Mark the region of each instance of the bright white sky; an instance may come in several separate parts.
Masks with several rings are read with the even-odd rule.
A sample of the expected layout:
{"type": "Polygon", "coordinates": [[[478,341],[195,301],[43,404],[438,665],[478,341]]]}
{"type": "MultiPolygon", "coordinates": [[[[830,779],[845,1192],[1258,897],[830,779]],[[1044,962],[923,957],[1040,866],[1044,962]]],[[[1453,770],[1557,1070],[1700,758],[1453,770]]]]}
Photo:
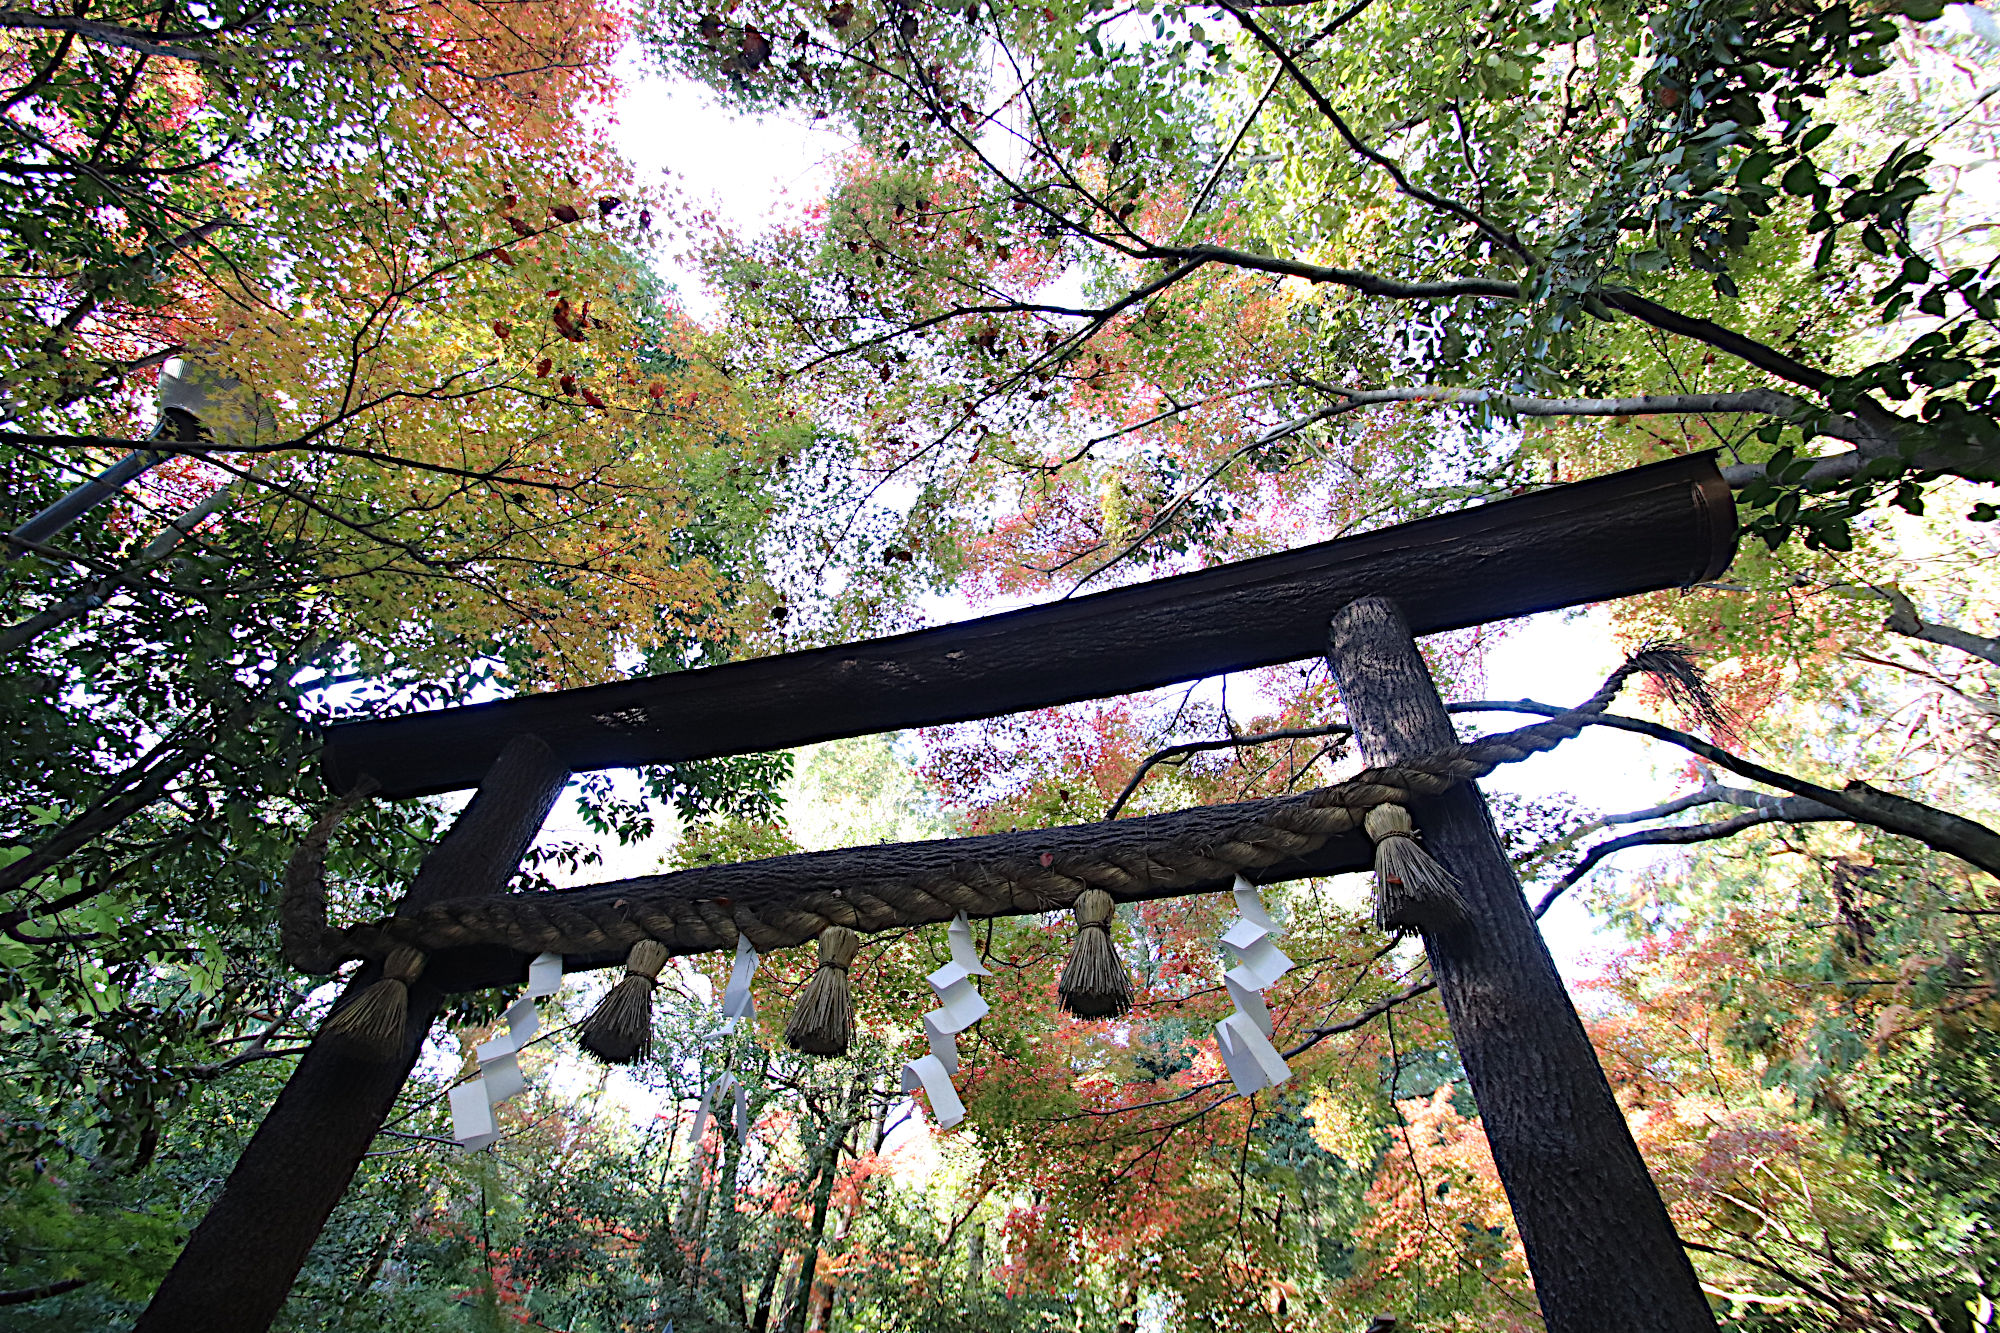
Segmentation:
{"type": "MultiPolygon", "coordinates": [[[[629,50],[620,65],[626,89],[616,109],[614,136],[644,186],[656,186],[668,178],[690,193],[695,204],[711,206],[717,214],[748,233],[787,219],[823,196],[833,181],[832,163],[851,148],[848,139],[828,129],[775,118],[762,120],[732,115],[697,85],[671,83],[650,73],[629,50]]],[[[698,318],[712,314],[717,306],[688,269],[670,262],[662,269],[679,288],[688,310],[698,318]]]]}

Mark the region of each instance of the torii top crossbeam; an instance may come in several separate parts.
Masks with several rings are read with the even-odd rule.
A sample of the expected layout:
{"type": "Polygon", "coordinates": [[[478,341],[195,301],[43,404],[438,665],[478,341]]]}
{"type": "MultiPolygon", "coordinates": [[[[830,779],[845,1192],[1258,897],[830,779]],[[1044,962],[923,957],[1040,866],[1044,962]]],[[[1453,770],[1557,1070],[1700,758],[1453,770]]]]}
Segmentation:
{"type": "Polygon", "coordinates": [[[512,736],[537,734],[572,772],[778,750],[831,739],[976,719],[1136,691],[1322,655],[1328,616],[1360,596],[1391,595],[1420,635],[1713,579],[1728,564],[1737,538],[1732,498],[1710,454],[1702,453],[1463,511],[1193,573],[892,637],[602,685],[336,726],[327,732],[323,763],[332,790],[347,791],[363,773],[374,777],[386,797],[408,797],[475,786],[512,736]]]}

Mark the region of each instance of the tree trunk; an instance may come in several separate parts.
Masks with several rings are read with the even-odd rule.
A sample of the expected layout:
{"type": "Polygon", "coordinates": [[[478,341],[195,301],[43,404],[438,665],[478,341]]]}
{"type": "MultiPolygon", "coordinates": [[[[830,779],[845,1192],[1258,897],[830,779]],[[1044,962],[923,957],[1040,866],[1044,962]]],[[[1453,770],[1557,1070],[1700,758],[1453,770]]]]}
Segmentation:
{"type": "MultiPolygon", "coordinates": [[[[351,1059],[317,1037],[245,1150],[215,1201],[136,1325],[135,1333],[265,1333],[285,1302],[298,1272],[399,1095],[446,993],[427,976],[411,987],[403,1049],[393,1061],[377,1063],[351,1059]]],[[[444,898],[500,892],[506,886],[569,776],[549,748],[531,735],[510,741],[451,830],[425,861],[399,912],[444,898]]],[[[353,978],[342,998],[347,1002],[380,977],[380,968],[370,965],[353,978]]]]}
{"type": "MultiPolygon", "coordinates": [[[[856,1155],[860,1158],[873,1158],[880,1152],[886,1135],[887,1118],[890,1102],[872,1077],[857,1086],[864,1100],[875,1104],[863,1150],[856,1155]]],[[[819,1279],[815,1287],[801,1296],[809,1302],[808,1333],[826,1333],[830,1330],[839,1281],[837,1275],[828,1275],[819,1279]]],[[[866,1177],[858,1181],[849,1206],[843,1210],[836,1222],[832,1245],[836,1254],[843,1248],[847,1238],[858,1221],[865,1205],[866,1177]]]]}
{"type": "Polygon", "coordinates": [[[779,1280],[787,1253],[787,1248],[781,1237],[774,1244],[760,1284],[752,1317],[749,1326],[749,1333],[766,1333],[773,1311],[773,1303],[779,1284],[779,1280]]]}
{"type": "MultiPolygon", "coordinates": [[[[1458,878],[1470,911],[1466,927],[1423,936],[1429,959],[1516,1223],[1550,1333],[1714,1333],[1710,1308],[1526,904],[1483,797],[1469,784],[1417,803],[1411,812],[1427,849],[1458,878]]],[[[1390,764],[1456,743],[1452,725],[1398,608],[1385,598],[1356,600],[1332,618],[1329,661],[1364,757],[1369,764],[1390,764]]]]}
{"type": "Polygon", "coordinates": [[[808,1233],[797,1277],[795,1295],[787,1311],[784,1327],[787,1333],[804,1333],[812,1300],[819,1252],[825,1236],[829,1206],[837,1181],[839,1164],[845,1142],[854,1127],[861,1094],[866,1085],[857,1079],[826,1129],[817,1179],[814,1184],[813,1205],[808,1233]]]}
{"type": "Polygon", "coordinates": [[[744,1143],[730,1128],[726,1133],[722,1167],[715,1201],[721,1212],[714,1222],[717,1231],[718,1285],[725,1313],[737,1328],[745,1328],[747,1320],[741,1241],[742,1216],[738,1204],[739,1174],[744,1143]]]}

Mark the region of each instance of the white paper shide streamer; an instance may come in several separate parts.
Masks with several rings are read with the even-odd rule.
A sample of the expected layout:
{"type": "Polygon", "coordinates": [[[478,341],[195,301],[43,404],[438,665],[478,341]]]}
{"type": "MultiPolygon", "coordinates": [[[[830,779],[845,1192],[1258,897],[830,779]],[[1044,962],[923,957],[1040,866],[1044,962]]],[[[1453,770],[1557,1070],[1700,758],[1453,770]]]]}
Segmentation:
{"type": "Polygon", "coordinates": [[[1262,993],[1293,967],[1293,963],[1273,942],[1278,930],[1267,914],[1256,886],[1238,874],[1233,890],[1239,916],[1220,941],[1238,963],[1223,976],[1235,1010],[1216,1027],[1216,1037],[1223,1062],[1239,1094],[1245,1096],[1284,1082],[1292,1073],[1273,1043],[1273,1021],[1262,993]]]}
{"type": "Polygon", "coordinates": [[[948,928],[947,937],[951,961],[927,977],[941,1007],[923,1016],[931,1053],[905,1064],[901,1076],[901,1090],[908,1094],[923,1089],[939,1127],[948,1129],[964,1119],[964,1107],[952,1084],[959,1067],[955,1036],[988,1014],[990,1008],[974,987],[971,978],[991,974],[978,961],[967,915],[961,910],[948,928]]]}
{"type": "MultiPolygon", "coordinates": [[[[721,1002],[723,1018],[722,1032],[726,1035],[734,1032],[744,1019],[754,1019],[755,1009],[750,987],[760,961],[759,955],[746,937],[739,934],[731,975],[721,1002]]],[[[714,1107],[733,1095],[733,1123],[739,1142],[748,1136],[749,1125],[746,1090],[731,1071],[723,1070],[705,1091],[695,1114],[690,1141],[698,1146],[701,1142],[714,1107]]]]}
{"type": "Polygon", "coordinates": [[[499,1105],[524,1091],[526,1086],[518,1061],[518,1053],[534,1039],[540,1029],[536,1001],[559,992],[564,971],[561,954],[543,953],[530,962],[528,987],[504,1014],[505,1031],[477,1047],[480,1075],[450,1090],[449,1099],[455,1142],[469,1151],[487,1147],[500,1138],[495,1113],[499,1105]]]}

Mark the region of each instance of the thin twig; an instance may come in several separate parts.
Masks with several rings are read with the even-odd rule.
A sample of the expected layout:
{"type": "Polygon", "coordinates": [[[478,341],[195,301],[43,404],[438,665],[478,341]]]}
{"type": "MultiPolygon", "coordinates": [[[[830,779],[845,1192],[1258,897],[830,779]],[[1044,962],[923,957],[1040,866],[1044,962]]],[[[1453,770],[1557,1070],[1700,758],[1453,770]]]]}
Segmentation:
{"type": "Polygon", "coordinates": [[[1331,736],[1352,736],[1352,728],[1345,723],[1306,728],[1287,729],[1216,740],[1179,743],[1154,752],[1143,760],[1105,815],[1104,821],[1114,821],[1150,770],[1158,764],[1179,756],[1206,751],[1297,739],[1310,739],[1331,736]]]}

